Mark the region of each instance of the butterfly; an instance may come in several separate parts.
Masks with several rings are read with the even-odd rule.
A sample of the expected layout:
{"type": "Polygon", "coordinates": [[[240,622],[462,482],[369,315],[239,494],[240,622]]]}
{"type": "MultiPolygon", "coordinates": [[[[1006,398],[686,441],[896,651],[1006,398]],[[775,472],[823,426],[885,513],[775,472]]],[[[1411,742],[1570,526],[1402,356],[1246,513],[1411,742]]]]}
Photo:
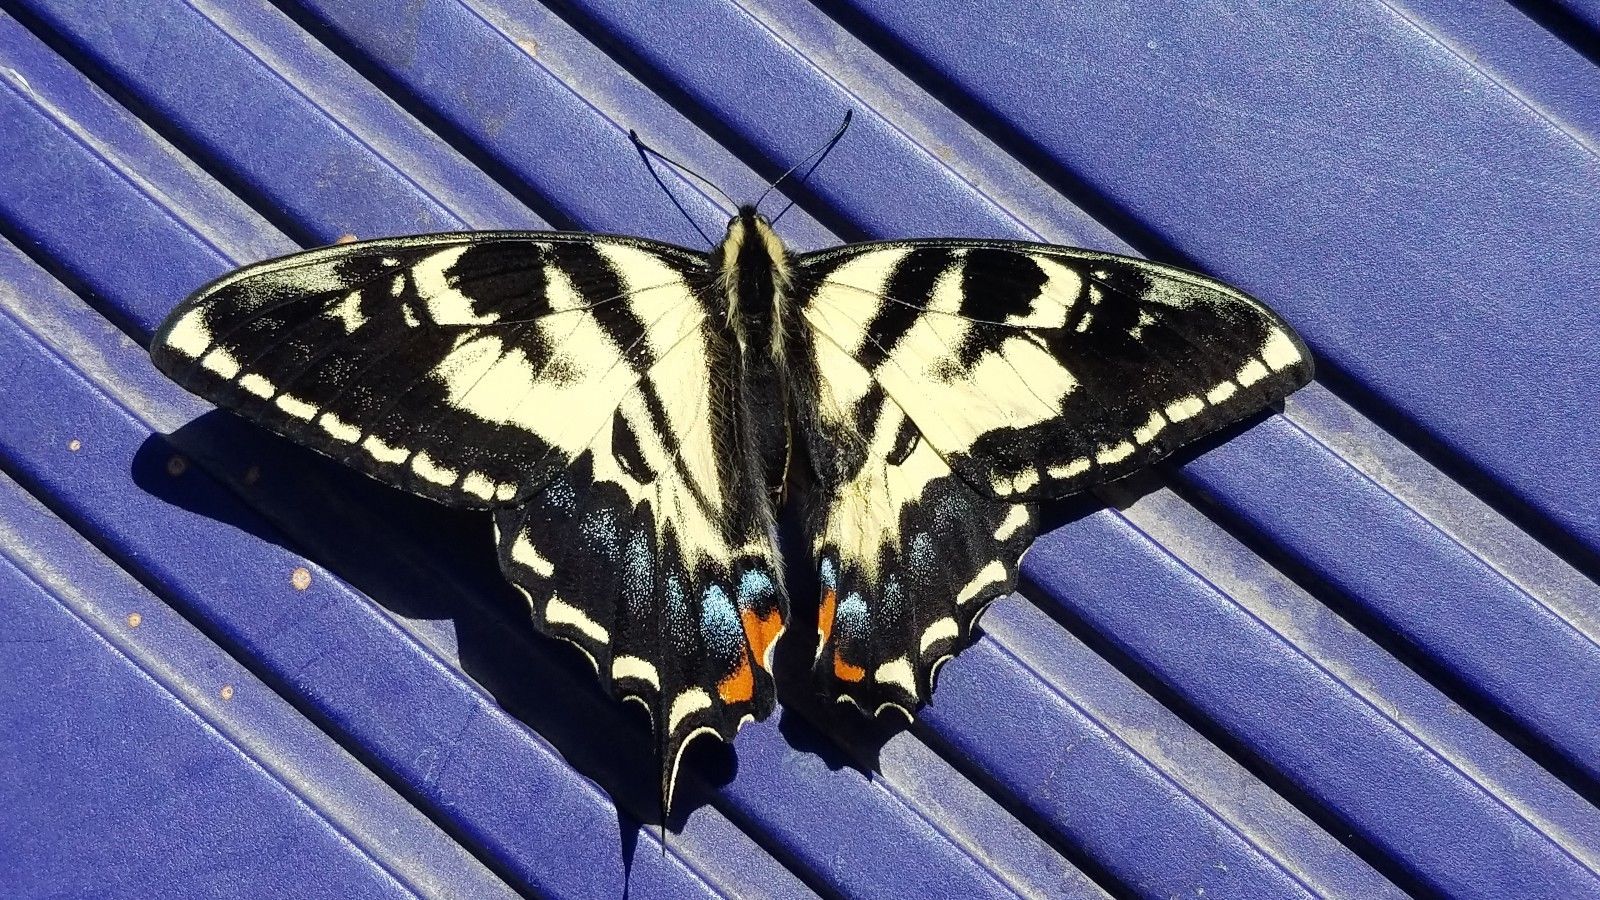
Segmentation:
{"type": "Polygon", "coordinates": [[[1089,250],[1004,240],[889,240],[794,255],[754,206],[743,206],[709,253],[633,237],[513,231],[431,234],[336,245],[247,266],[200,289],[171,312],[149,351],[158,368],[183,387],[389,484],[452,506],[491,511],[502,572],[527,601],[537,630],[577,646],[611,695],[646,708],[657,740],[665,815],[685,746],[704,733],[731,741],[741,726],[774,710],[773,649],[790,623],[774,521],[791,483],[805,484],[804,529],[821,590],[814,681],[825,696],[877,715],[893,709],[910,718],[932,692],[940,668],[972,639],[975,621],[988,602],[1011,592],[1038,523],[1038,504],[1120,478],[1298,389],[1313,373],[1307,348],[1280,316],[1238,290],[1185,269],[1089,250]]]}

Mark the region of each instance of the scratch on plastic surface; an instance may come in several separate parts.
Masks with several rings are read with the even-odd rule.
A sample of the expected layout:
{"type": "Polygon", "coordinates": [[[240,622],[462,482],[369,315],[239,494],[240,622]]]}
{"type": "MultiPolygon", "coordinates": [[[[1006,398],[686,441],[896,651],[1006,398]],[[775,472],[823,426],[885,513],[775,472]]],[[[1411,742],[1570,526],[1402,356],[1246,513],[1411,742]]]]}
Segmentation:
{"type": "Polygon", "coordinates": [[[427,759],[419,783],[423,785],[436,785],[457,756],[455,751],[465,735],[477,718],[482,707],[476,703],[469,706],[459,726],[449,738],[425,750],[423,754],[427,759]]]}
{"type": "MultiPolygon", "coordinates": [[[[19,72],[8,67],[7,71],[21,96],[53,124],[97,159],[114,175],[134,188],[180,227],[230,266],[238,266],[242,261],[236,254],[225,251],[215,238],[201,230],[185,216],[177,214],[180,205],[153,183],[141,175],[138,168],[130,164],[110,145],[100,140],[72,116],[39,94],[19,72]]],[[[172,156],[178,155],[163,143],[162,149],[172,156]]]]}
{"type": "Polygon", "coordinates": [[[1470,55],[1455,44],[1426,26],[1421,20],[1388,0],[1378,0],[1378,4],[1425,38],[1456,59],[1481,79],[1508,95],[1590,156],[1600,158],[1600,151],[1580,133],[1530,98],[1477,63],[1470,55]]]}

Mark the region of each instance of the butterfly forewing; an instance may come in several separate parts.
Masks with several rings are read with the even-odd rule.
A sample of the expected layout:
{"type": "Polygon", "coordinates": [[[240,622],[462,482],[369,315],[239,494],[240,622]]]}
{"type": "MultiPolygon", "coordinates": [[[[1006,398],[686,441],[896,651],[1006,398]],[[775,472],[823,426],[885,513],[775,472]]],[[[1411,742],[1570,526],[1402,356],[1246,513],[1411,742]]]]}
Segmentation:
{"type": "Polygon", "coordinates": [[[747,718],[764,718],[774,706],[769,652],[784,623],[787,607],[775,572],[771,505],[764,482],[746,476],[747,436],[723,409],[736,382],[721,311],[707,306],[705,256],[651,241],[564,234],[477,233],[383,240],[324,249],[248,267],[203,289],[173,312],[151,346],[156,365],[183,386],[391,484],[452,505],[495,508],[501,562],[510,581],[527,597],[539,630],[578,645],[612,693],[648,708],[662,745],[664,790],[669,790],[682,747],[694,734],[715,733],[728,740],[747,718]]]}
{"type": "Polygon", "coordinates": [[[800,300],[808,325],[861,363],[956,471],[985,493],[1018,500],[1058,497],[1129,474],[1194,438],[1247,415],[1310,380],[1310,357],[1294,333],[1262,304],[1220,283],[1189,272],[1136,259],[1048,245],[971,241],[911,241],[847,246],[801,258],[808,293],[800,300]]]}
{"type": "Polygon", "coordinates": [[[1011,242],[930,240],[851,245],[798,258],[796,302],[805,325],[811,446],[821,490],[811,528],[823,591],[817,675],[830,694],[874,710],[890,704],[912,708],[927,697],[936,666],[968,642],[973,619],[985,603],[1011,590],[1035,525],[1032,501],[1065,495],[1127,475],[1189,441],[1257,410],[1310,380],[1310,357],[1294,333],[1265,307],[1238,291],[1193,273],[1140,260],[1068,248],[1011,242]]]}

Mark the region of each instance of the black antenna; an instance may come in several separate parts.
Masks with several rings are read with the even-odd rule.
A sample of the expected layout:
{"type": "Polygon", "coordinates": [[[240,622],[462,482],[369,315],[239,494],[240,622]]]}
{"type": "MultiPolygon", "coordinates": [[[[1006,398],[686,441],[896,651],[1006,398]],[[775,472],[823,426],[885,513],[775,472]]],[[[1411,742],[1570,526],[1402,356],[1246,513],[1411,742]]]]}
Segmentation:
{"type": "Polygon", "coordinates": [[[655,181],[669,197],[676,207],[708,244],[715,243],[689,214],[675,195],[665,184],[651,161],[651,157],[658,159],[709,187],[729,203],[730,207],[736,208],[740,205],[716,184],[690,167],[660,152],[644,143],[634,130],[630,128],[629,136],[655,181]]]}
{"type": "MultiPolygon", "coordinates": [[[[802,186],[826,156],[842,138],[849,126],[853,117],[853,109],[847,109],[840,125],[827,142],[786,171],[770,184],[757,199],[754,205],[757,208],[769,193],[801,167],[811,164],[801,179],[802,186]]],[[[795,201],[791,200],[789,204],[772,219],[774,223],[793,206],[795,201]]]]}

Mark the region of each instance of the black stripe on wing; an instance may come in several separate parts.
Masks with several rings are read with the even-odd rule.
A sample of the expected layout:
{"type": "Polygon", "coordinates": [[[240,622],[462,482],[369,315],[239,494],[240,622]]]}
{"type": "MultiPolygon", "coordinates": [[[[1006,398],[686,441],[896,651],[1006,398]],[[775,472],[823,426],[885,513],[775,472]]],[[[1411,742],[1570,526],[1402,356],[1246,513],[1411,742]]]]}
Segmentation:
{"type": "Polygon", "coordinates": [[[1126,475],[1166,455],[1186,442],[1248,415],[1306,383],[1313,372],[1309,353],[1292,329],[1264,305],[1221,283],[1185,270],[1120,256],[1045,245],[991,241],[903,241],[850,246],[803,256],[797,263],[798,302],[816,340],[830,342],[861,363],[961,476],[987,495],[1019,502],[1061,496],[1126,475]]]}

